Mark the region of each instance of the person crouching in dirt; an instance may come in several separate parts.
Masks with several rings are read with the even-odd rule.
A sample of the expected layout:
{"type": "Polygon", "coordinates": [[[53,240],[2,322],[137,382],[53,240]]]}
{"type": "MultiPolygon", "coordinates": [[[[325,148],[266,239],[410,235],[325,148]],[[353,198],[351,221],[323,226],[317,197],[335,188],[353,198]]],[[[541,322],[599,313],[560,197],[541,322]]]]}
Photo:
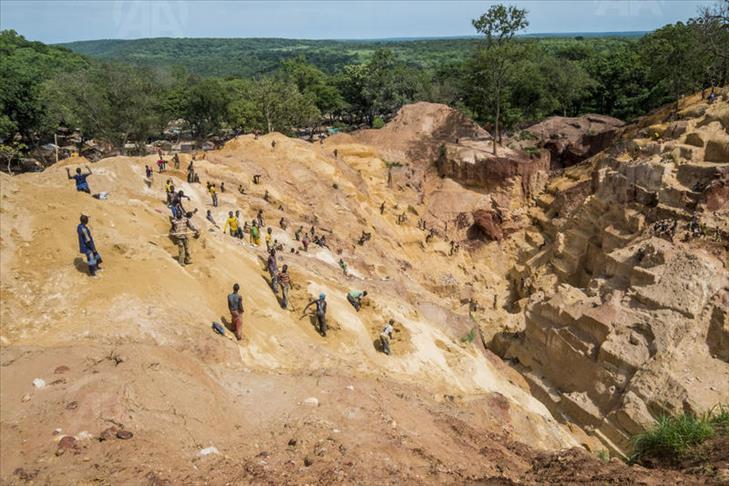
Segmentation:
{"type": "Polygon", "coordinates": [[[90,276],[95,276],[97,270],[101,270],[100,265],[102,261],[101,257],[97,251],[95,245],[93,238],[89,229],[87,226],[89,219],[87,215],[80,215],[80,223],[77,227],[77,231],[79,243],[79,251],[86,256],[88,269],[90,276]]]}
{"type": "Polygon", "coordinates": [[[327,308],[326,297],[324,293],[320,293],[319,298],[308,303],[303,310],[304,314],[308,308],[312,305],[316,304],[316,315],[320,334],[324,337],[326,337],[327,328],[326,319],[326,312],[327,308]]]}
{"type": "Polygon", "coordinates": [[[267,262],[267,269],[269,273],[271,280],[271,287],[275,295],[279,294],[278,293],[278,284],[277,280],[278,276],[278,270],[276,258],[276,249],[271,248],[269,252],[269,256],[267,262]]]}
{"type": "Polygon", "coordinates": [[[179,213],[177,217],[173,220],[171,232],[172,237],[178,247],[178,261],[181,266],[184,266],[192,263],[189,247],[188,233],[192,231],[196,239],[200,237],[200,233],[196,226],[191,222],[192,212],[188,212],[184,214],[179,213]]]}
{"type": "Polygon", "coordinates": [[[233,287],[233,292],[229,294],[227,298],[229,311],[230,311],[232,323],[237,340],[242,340],[242,313],[244,312],[242,300],[242,296],[238,293],[240,288],[238,283],[235,283],[233,287]]]}
{"type": "Polygon", "coordinates": [[[362,304],[362,298],[367,297],[367,291],[352,290],[348,292],[347,297],[348,302],[354,307],[356,311],[360,311],[362,304]]]}
{"type": "Polygon", "coordinates": [[[390,319],[388,323],[384,328],[380,334],[380,341],[382,348],[383,353],[389,356],[391,353],[390,346],[390,342],[394,328],[393,329],[394,324],[394,320],[390,319]]]}
{"type": "Polygon", "coordinates": [[[87,173],[85,174],[81,173],[81,168],[76,168],[75,175],[72,176],[69,168],[66,168],[67,174],[68,179],[72,179],[75,180],[76,190],[80,192],[85,192],[89,194],[91,193],[87,180],[88,176],[93,175],[91,170],[87,165],[86,167],[87,173]]]}
{"type": "Polygon", "coordinates": [[[288,272],[288,267],[285,263],[277,277],[281,290],[282,298],[281,303],[281,307],[286,310],[288,306],[288,297],[291,285],[290,275],[288,272]]]}

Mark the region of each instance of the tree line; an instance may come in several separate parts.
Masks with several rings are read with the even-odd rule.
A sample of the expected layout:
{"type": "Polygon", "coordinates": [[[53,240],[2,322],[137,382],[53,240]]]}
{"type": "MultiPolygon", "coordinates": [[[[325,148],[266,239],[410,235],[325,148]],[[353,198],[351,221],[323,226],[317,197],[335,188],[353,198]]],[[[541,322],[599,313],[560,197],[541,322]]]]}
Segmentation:
{"type": "Polygon", "coordinates": [[[59,125],[79,130],[84,138],[101,138],[121,148],[130,143],[142,144],[161,133],[172,121],[180,121],[199,139],[227,132],[315,130],[322,125],[379,127],[404,104],[417,101],[441,102],[455,107],[488,127],[499,139],[501,130],[510,130],[552,115],[576,115],[592,111],[628,120],[689,93],[713,85],[725,85],[729,79],[729,0],[724,0],[699,12],[695,19],[666,26],[640,38],[567,38],[529,39],[515,36],[528,25],[527,11],[511,6],[495,5],[472,23],[481,40],[469,43],[468,53],[450,60],[438,55],[437,62],[418,63],[385,46],[377,49],[363,62],[347,64],[333,72],[325,72],[304,55],[292,55],[281,60],[272,72],[255,76],[201,76],[179,66],[135,66],[125,63],[96,60],[61,47],[28,41],[14,31],[0,31],[0,153],[4,158],[16,156],[25,149],[51,140],[59,125]]]}

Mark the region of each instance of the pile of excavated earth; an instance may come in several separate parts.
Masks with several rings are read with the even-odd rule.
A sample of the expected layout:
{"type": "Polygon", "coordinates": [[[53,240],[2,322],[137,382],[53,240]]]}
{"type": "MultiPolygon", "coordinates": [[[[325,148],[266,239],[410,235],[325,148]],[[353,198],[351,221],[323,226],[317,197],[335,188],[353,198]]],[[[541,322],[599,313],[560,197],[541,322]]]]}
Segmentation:
{"type": "Polygon", "coordinates": [[[458,112],[442,105],[423,103],[405,106],[385,128],[335,135],[316,145],[277,134],[239,136],[218,150],[196,155],[194,165],[202,183],[187,183],[185,169],[192,155],[180,153],[181,167],[145,177],[145,167],[158,157],[111,157],[89,164],[92,196],[75,190],[65,173],[88,162],[72,156],[40,173],[0,176],[1,357],[0,478],[6,484],[39,483],[259,484],[378,483],[642,482],[652,484],[722,480],[729,471],[721,468],[679,471],[630,467],[617,458],[630,452],[630,438],[664,413],[703,412],[729,399],[729,106],[726,93],[711,105],[692,97],[677,114],[667,108],[628,126],[607,117],[553,118],[493,149],[490,135],[458,112]],[[265,248],[222,232],[229,210],[251,222],[260,210],[280,247],[277,265],[288,265],[293,283],[287,310],[270,289],[265,248]],[[168,178],[189,196],[201,237],[190,241],[192,264],[179,265],[163,188],[168,178]],[[105,268],[92,278],[78,249],[76,224],[85,213],[105,268]],[[244,308],[242,342],[232,335],[226,297],[235,282],[240,284],[244,308]],[[325,338],[317,332],[315,315],[303,308],[321,293],[327,294],[329,330],[325,338]],[[311,245],[306,252],[293,235],[299,227],[326,236],[327,246],[311,245]],[[390,318],[396,323],[389,356],[381,352],[379,334],[390,318]],[[369,292],[360,311],[345,298],[350,289],[369,292]],[[214,208],[204,183],[226,183],[214,208]],[[222,337],[210,327],[216,320],[229,328],[222,337]],[[204,219],[209,209],[217,225],[204,219]]]}

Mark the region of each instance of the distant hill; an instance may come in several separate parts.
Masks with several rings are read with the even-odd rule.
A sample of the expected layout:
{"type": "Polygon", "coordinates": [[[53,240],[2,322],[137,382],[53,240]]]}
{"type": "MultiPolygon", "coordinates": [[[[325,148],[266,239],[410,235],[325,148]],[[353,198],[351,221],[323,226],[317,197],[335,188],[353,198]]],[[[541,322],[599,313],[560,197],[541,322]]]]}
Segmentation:
{"type": "MultiPolygon", "coordinates": [[[[100,40],[66,43],[61,45],[79,53],[101,59],[122,61],[142,66],[158,66],[180,65],[197,74],[204,76],[222,76],[233,75],[247,77],[268,73],[276,69],[282,60],[302,54],[312,63],[324,71],[332,73],[349,64],[363,62],[378,48],[385,47],[393,50],[402,59],[414,65],[429,67],[462,60],[470,54],[479,41],[474,35],[464,37],[387,39],[369,40],[306,40],[270,38],[157,38],[130,40],[100,40]]],[[[524,37],[533,39],[622,37],[633,38],[641,36],[642,32],[615,33],[533,34],[524,37]]]]}

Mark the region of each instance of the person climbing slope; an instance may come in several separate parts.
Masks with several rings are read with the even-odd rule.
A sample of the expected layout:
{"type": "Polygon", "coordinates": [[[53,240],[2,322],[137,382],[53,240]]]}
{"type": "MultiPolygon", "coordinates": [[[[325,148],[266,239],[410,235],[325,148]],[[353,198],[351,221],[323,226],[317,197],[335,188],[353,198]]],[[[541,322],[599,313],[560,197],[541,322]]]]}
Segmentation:
{"type": "Polygon", "coordinates": [[[257,246],[260,246],[260,230],[257,224],[256,220],[252,220],[250,230],[250,240],[251,244],[253,244],[257,246]]]}
{"type": "Polygon", "coordinates": [[[303,311],[305,313],[308,308],[312,305],[316,304],[316,315],[320,334],[324,337],[326,337],[327,328],[326,319],[327,304],[326,300],[326,296],[324,293],[320,293],[319,298],[310,302],[305,307],[303,311]]]}
{"type": "Polygon", "coordinates": [[[196,226],[191,221],[192,215],[191,211],[184,214],[180,213],[178,215],[173,221],[171,232],[172,237],[178,247],[178,261],[181,266],[184,266],[192,263],[189,247],[188,233],[192,231],[196,239],[199,237],[200,233],[196,226]]]}
{"type": "Polygon", "coordinates": [[[358,311],[361,309],[362,303],[362,298],[367,296],[367,291],[352,290],[348,292],[347,297],[348,302],[358,311]]]}
{"type": "Polygon", "coordinates": [[[268,226],[267,231],[265,237],[266,248],[269,253],[274,247],[273,246],[272,228],[268,226]]]}
{"type": "MultiPolygon", "coordinates": [[[[211,212],[212,211],[208,209],[206,215],[206,219],[215,226],[218,227],[218,226],[215,221],[211,212]]],[[[225,232],[225,229],[222,231],[225,232]]]]}
{"type": "Polygon", "coordinates": [[[167,179],[165,186],[166,200],[168,205],[170,205],[174,196],[175,190],[175,188],[173,183],[171,179],[167,179]]]}
{"type": "Polygon", "coordinates": [[[281,306],[283,309],[287,309],[288,305],[288,297],[291,285],[290,275],[288,272],[288,265],[284,264],[281,271],[278,275],[278,282],[280,286],[282,295],[281,306]]]}
{"type": "Polygon", "coordinates": [[[173,217],[183,216],[186,212],[182,204],[182,200],[185,198],[189,200],[191,199],[184,194],[184,190],[180,190],[173,196],[170,207],[173,217]]]}
{"type": "Polygon", "coordinates": [[[380,341],[382,348],[383,352],[387,355],[391,354],[390,346],[390,342],[394,328],[393,329],[394,324],[394,320],[390,319],[387,325],[385,326],[380,334],[380,341]]]}
{"type": "Polygon", "coordinates": [[[233,292],[229,294],[227,298],[228,306],[231,316],[232,323],[237,340],[242,340],[242,314],[244,311],[242,300],[242,296],[238,293],[240,287],[238,283],[235,283],[233,287],[233,292]]]}
{"type": "Polygon", "coordinates": [[[269,256],[267,262],[267,269],[271,278],[271,286],[274,294],[278,295],[278,270],[276,258],[276,250],[272,248],[269,252],[269,256]]]}
{"type": "Polygon", "coordinates": [[[90,276],[95,276],[97,270],[101,270],[100,265],[102,261],[101,257],[97,251],[92,235],[87,225],[89,221],[88,216],[82,214],[80,217],[80,223],[77,227],[77,232],[79,243],[79,251],[86,256],[87,264],[90,276]]]}
{"type": "Polygon", "coordinates": [[[69,168],[66,168],[67,174],[68,179],[72,179],[75,180],[76,190],[80,192],[85,192],[89,194],[91,193],[87,180],[88,176],[92,175],[91,169],[87,166],[85,166],[88,172],[85,174],[82,173],[81,168],[76,168],[75,175],[72,176],[69,168]]]}
{"type": "Polygon", "coordinates": [[[213,207],[218,207],[218,196],[216,190],[216,184],[213,184],[209,183],[208,186],[208,191],[211,197],[211,199],[213,207]]]}
{"type": "Polygon", "coordinates": [[[235,217],[233,211],[229,211],[223,230],[224,234],[228,228],[231,236],[238,237],[240,229],[239,228],[239,221],[237,217],[235,217]]]}

